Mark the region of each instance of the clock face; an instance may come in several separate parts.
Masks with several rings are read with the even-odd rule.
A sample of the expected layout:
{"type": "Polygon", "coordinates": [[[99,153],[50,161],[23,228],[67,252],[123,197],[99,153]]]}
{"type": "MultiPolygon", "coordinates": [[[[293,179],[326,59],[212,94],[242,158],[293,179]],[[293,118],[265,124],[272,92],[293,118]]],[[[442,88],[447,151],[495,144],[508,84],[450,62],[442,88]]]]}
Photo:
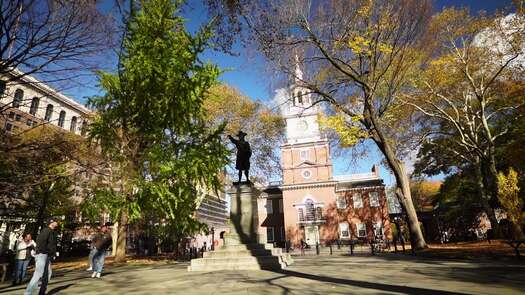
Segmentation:
{"type": "Polygon", "coordinates": [[[304,120],[302,120],[298,122],[297,127],[298,130],[303,132],[307,130],[308,128],[308,123],[304,120]]]}

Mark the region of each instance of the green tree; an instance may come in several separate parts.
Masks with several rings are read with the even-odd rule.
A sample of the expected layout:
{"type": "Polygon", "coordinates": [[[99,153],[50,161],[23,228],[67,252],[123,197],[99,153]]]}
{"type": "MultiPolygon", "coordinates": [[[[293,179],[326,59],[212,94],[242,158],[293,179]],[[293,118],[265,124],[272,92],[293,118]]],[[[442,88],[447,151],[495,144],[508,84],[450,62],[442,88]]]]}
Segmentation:
{"type": "Polygon", "coordinates": [[[220,187],[219,173],[226,163],[228,152],[221,141],[224,124],[210,129],[206,123],[203,103],[210,87],[214,85],[220,72],[216,66],[200,60],[199,55],[207,48],[211,33],[207,25],[193,36],[186,31],[183,18],[178,15],[181,2],[165,0],[132,1],[117,74],[99,73],[99,81],[106,94],[89,99],[90,103],[97,109],[98,113],[90,127],[90,135],[101,146],[102,152],[108,160],[109,176],[100,180],[106,186],[93,191],[91,198],[98,207],[111,212],[113,219],[118,221],[118,231],[116,261],[125,260],[126,236],[126,226],[130,221],[142,217],[145,213],[155,211],[169,222],[179,226],[195,221],[193,215],[197,200],[203,196],[203,191],[220,187]]]}

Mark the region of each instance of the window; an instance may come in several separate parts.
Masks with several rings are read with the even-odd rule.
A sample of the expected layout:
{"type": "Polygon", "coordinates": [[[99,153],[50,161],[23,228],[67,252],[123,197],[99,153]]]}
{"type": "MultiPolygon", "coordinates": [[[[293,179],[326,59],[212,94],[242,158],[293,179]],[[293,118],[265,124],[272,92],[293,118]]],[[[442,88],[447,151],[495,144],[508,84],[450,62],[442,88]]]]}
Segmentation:
{"type": "Polygon", "coordinates": [[[305,203],[306,215],[306,221],[311,221],[315,220],[315,210],[314,203],[312,199],[307,199],[305,203]]]}
{"type": "Polygon", "coordinates": [[[299,221],[305,221],[304,214],[304,209],[302,208],[298,208],[298,215],[299,221]]]}
{"type": "Polygon", "coordinates": [[[350,238],[350,234],[349,225],[347,222],[342,222],[344,223],[339,223],[340,237],[342,239],[346,239],[350,238]]]}
{"type": "Polygon", "coordinates": [[[303,178],[307,179],[311,177],[311,173],[310,170],[303,170],[302,173],[303,178]]]}
{"type": "Polygon", "coordinates": [[[374,235],[377,237],[382,237],[383,235],[383,229],[382,222],[376,222],[374,225],[374,235]]]}
{"type": "Polygon", "coordinates": [[[278,201],[279,207],[279,213],[283,213],[283,199],[279,199],[279,203],[278,201]]]}
{"type": "Polygon", "coordinates": [[[0,99],[2,98],[5,93],[7,83],[5,81],[1,80],[0,81],[0,99]]]}
{"type": "Polygon", "coordinates": [[[35,115],[38,109],[39,105],[39,99],[38,97],[34,97],[32,100],[30,109],[29,113],[32,115],[35,115]]]}
{"type": "Polygon", "coordinates": [[[64,126],[65,119],[66,113],[64,110],[62,110],[59,115],[58,126],[63,128],[64,126]]]}
{"type": "Polygon", "coordinates": [[[362,223],[358,223],[357,226],[357,231],[358,237],[366,237],[366,224],[362,223]]]}
{"type": "Polygon", "coordinates": [[[267,227],[267,242],[274,242],[274,228],[272,227],[267,227]]]}
{"type": "Polygon", "coordinates": [[[84,119],[82,122],[81,130],[81,134],[82,136],[86,135],[87,129],[87,123],[84,119]]]}
{"type": "Polygon", "coordinates": [[[32,126],[33,122],[31,119],[27,119],[26,125],[28,126],[32,126]]]}
{"type": "Polygon", "coordinates": [[[354,208],[362,208],[363,206],[362,198],[360,193],[357,193],[353,194],[353,204],[354,208]]]}
{"type": "Polygon", "coordinates": [[[336,204],[338,209],[345,209],[347,206],[346,196],[337,196],[337,200],[336,204]]]}
{"type": "Polygon", "coordinates": [[[303,102],[303,95],[301,91],[299,91],[297,95],[298,100],[298,104],[302,104],[303,102]]]}
{"type": "Polygon", "coordinates": [[[46,108],[46,111],[44,120],[49,121],[51,121],[53,110],[53,106],[52,104],[48,104],[46,108]]]}
{"type": "Polygon", "coordinates": [[[379,197],[377,192],[371,192],[369,195],[370,206],[373,207],[379,207],[379,197]]]}
{"type": "Polygon", "coordinates": [[[10,112],[9,115],[9,119],[14,119],[15,115],[15,112],[10,112]]]}
{"type": "Polygon", "coordinates": [[[309,151],[307,150],[301,150],[300,153],[300,159],[304,161],[304,160],[308,160],[309,156],[309,151]]]}
{"type": "Polygon", "coordinates": [[[17,121],[21,121],[21,117],[22,118],[20,114],[16,114],[15,116],[15,120],[17,121]]]}
{"type": "Polygon", "coordinates": [[[71,120],[70,131],[72,132],[76,132],[77,121],[77,117],[75,116],[73,116],[71,120]]]}
{"type": "Polygon", "coordinates": [[[273,214],[273,208],[272,199],[267,199],[266,202],[266,213],[269,214],[273,214]]]}
{"type": "Polygon", "coordinates": [[[11,128],[14,126],[10,123],[6,123],[5,127],[7,131],[10,131],[14,128],[11,128]]]}
{"type": "Polygon", "coordinates": [[[323,216],[322,215],[322,207],[316,207],[315,210],[315,214],[316,214],[315,216],[316,220],[322,220],[323,216]]]}
{"type": "Polygon", "coordinates": [[[24,92],[23,90],[19,89],[18,88],[15,92],[14,98],[12,104],[13,107],[18,108],[19,108],[23,100],[24,92]]]}

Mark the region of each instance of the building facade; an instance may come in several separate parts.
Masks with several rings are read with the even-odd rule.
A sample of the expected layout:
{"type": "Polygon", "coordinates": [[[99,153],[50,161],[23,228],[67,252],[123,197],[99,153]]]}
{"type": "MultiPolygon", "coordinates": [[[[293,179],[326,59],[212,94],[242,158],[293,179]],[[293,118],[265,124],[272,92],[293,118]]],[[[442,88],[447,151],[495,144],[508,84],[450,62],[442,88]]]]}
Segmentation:
{"type": "MultiPolygon", "coordinates": [[[[377,238],[390,238],[391,235],[385,186],[379,175],[378,165],[373,165],[371,172],[350,175],[334,176],[329,141],[321,131],[318,120],[321,110],[314,102],[314,98],[306,89],[293,85],[288,90],[288,96],[281,100],[281,112],[286,121],[286,141],[281,147],[281,162],[283,174],[282,183],[267,187],[263,192],[271,191],[274,193],[263,193],[259,201],[260,237],[268,242],[276,242],[276,235],[282,240],[289,241],[292,246],[298,246],[303,239],[308,245],[323,244],[336,240],[353,240],[358,239],[368,241],[377,238]],[[283,212],[282,217],[270,219],[276,208],[283,212]]],[[[296,75],[300,81],[302,75],[298,68],[296,75]]]]}
{"type": "MultiPolygon", "coordinates": [[[[8,82],[10,77],[3,77],[0,81],[0,108],[1,112],[0,121],[0,128],[8,132],[15,132],[20,129],[24,129],[43,124],[51,124],[59,127],[63,129],[80,135],[86,123],[87,118],[91,112],[90,110],[74,100],[55,90],[44,83],[28,75],[21,78],[14,82],[8,82]]],[[[21,74],[15,71],[15,74],[21,74]]]]}

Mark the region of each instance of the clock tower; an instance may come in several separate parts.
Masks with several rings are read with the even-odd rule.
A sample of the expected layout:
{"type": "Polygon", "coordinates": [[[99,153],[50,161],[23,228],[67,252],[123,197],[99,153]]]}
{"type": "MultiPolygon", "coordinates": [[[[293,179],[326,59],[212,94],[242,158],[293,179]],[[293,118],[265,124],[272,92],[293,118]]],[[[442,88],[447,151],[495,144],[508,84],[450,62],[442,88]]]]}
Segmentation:
{"type": "Polygon", "coordinates": [[[283,177],[283,185],[329,181],[332,179],[332,165],[330,157],[328,141],[325,136],[321,133],[318,121],[318,116],[321,111],[318,105],[314,105],[314,98],[308,89],[300,86],[303,74],[298,65],[295,72],[296,78],[294,82],[287,90],[285,95],[286,100],[281,106],[281,112],[286,121],[286,143],[281,146],[283,177]]]}

